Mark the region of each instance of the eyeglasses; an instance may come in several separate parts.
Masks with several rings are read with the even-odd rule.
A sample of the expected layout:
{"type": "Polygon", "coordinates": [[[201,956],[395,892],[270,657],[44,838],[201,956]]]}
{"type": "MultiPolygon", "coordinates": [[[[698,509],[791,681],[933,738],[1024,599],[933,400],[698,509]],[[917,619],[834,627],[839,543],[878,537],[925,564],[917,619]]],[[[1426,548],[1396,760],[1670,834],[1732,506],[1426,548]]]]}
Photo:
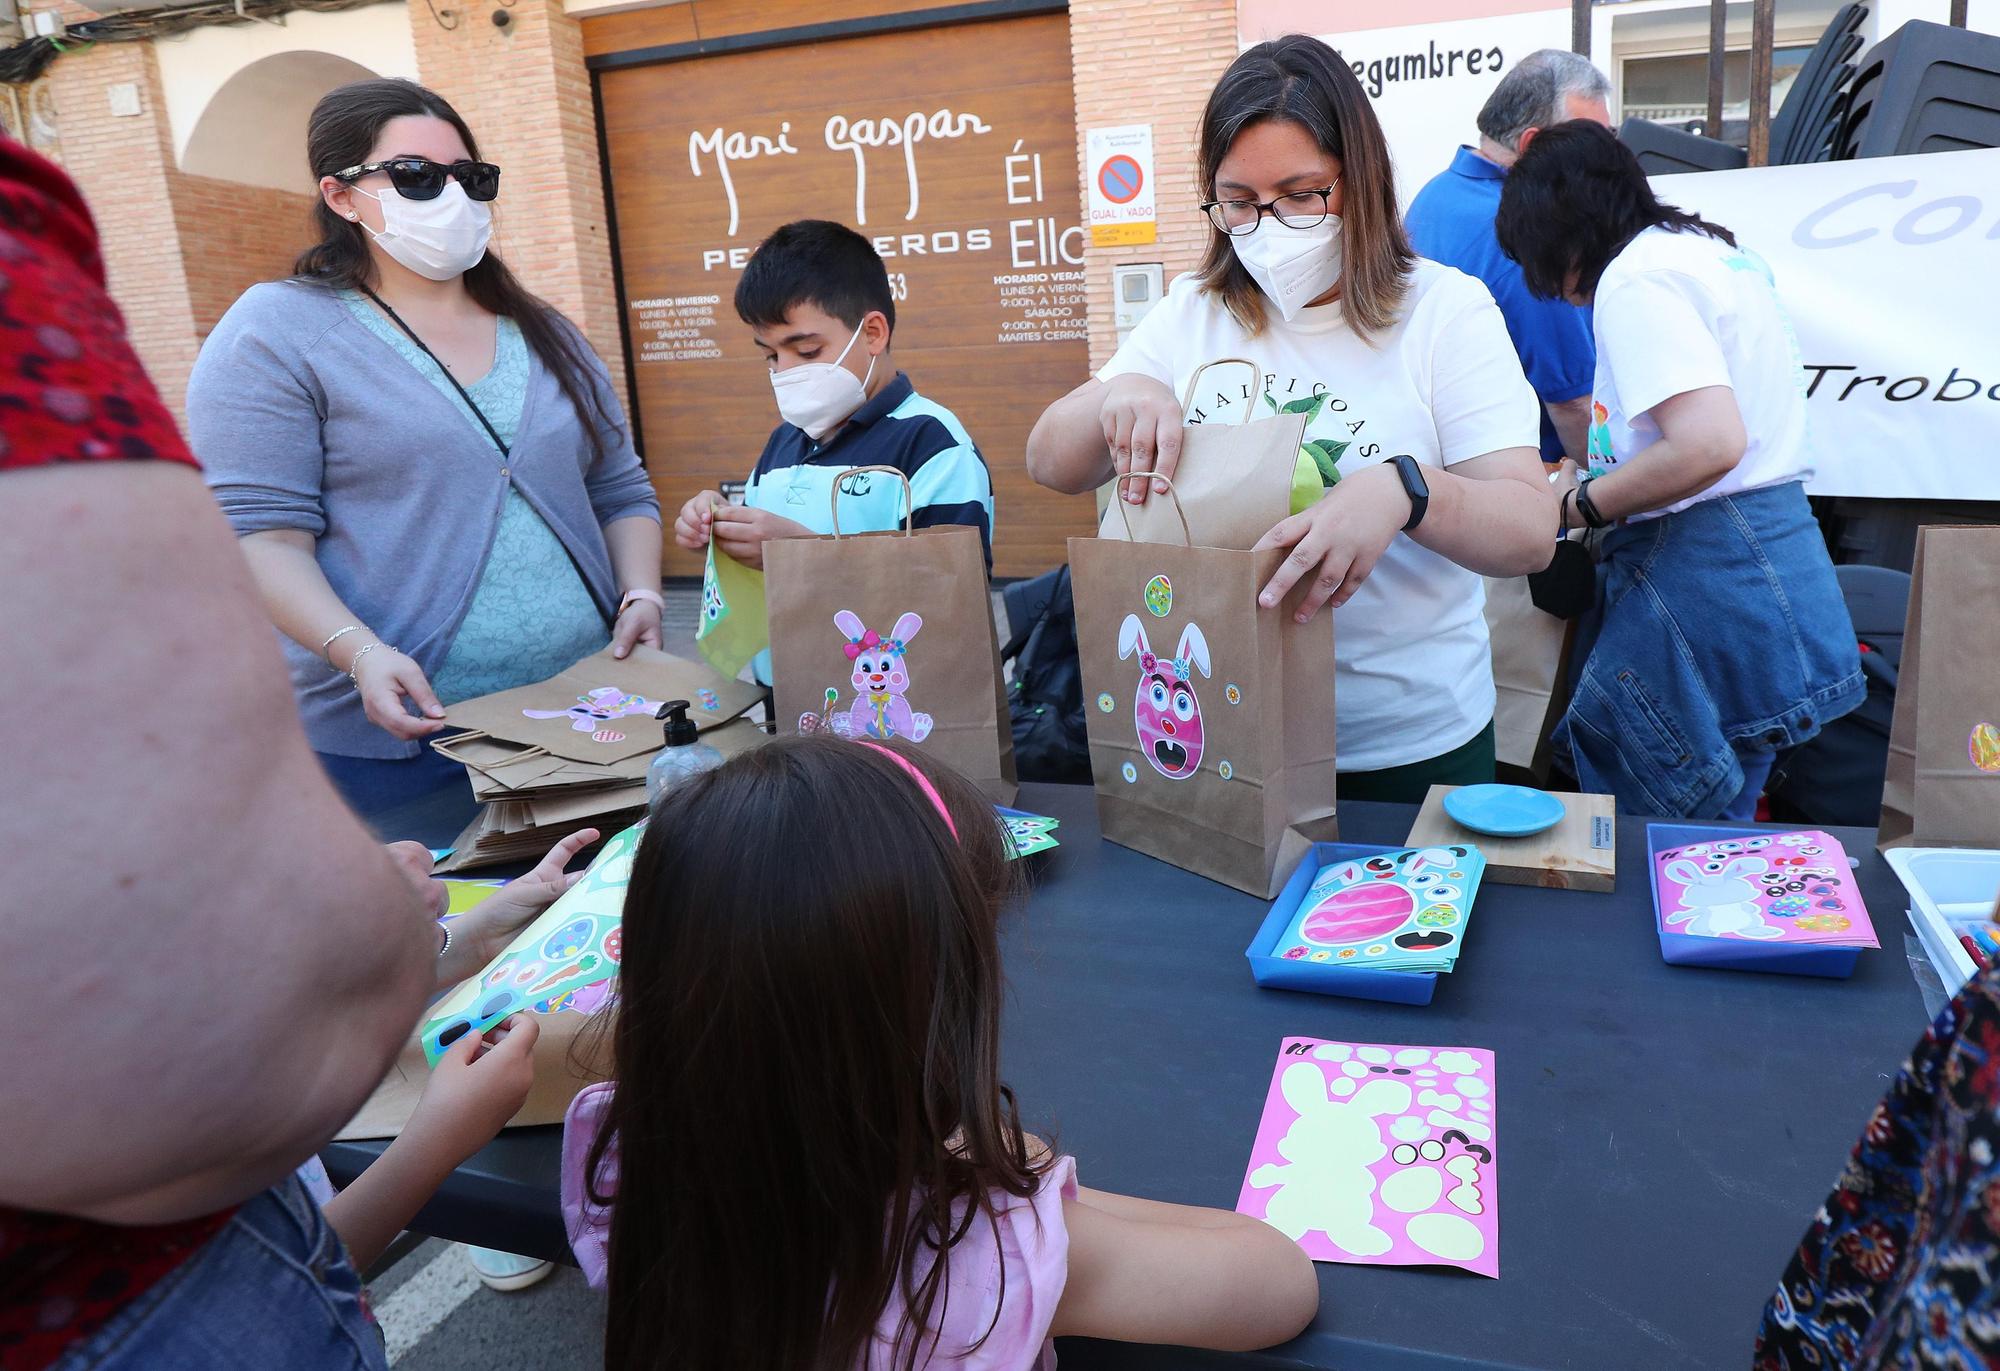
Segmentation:
{"type": "Polygon", "coordinates": [[[1324,188],[1289,193],[1264,202],[1242,199],[1215,200],[1203,203],[1201,207],[1218,230],[1230,236],[1243,236],[1254,232],[1267,212],[1285,226],[1300,229],[1316,227],[1328,217],[1330,196],[1339,183],[1338,178],[1334,183],[1324,188]]]}
{"type": "Polygon", "coordinates": [[[463,160],[447,165],[420,158],[397,158],[352,167],[332,174],[336,180],[351,183],[363,176],[377,172],[387,172],[394,190],[406,199],[422,201],[436,198],[443,190],[448,177],[456,179],[471,200],[491,201],[497,197],[500,168],[490,163],[463,160]]]}

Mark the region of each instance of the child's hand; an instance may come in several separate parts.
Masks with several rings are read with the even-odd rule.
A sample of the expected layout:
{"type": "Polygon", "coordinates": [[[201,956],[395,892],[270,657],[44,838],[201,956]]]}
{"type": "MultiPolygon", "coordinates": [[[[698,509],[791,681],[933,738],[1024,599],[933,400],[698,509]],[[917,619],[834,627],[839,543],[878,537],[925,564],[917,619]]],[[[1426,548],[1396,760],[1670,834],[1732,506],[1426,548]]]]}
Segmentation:
{"type": "Polygon", "coordinates": [[[565,870],[578,853],[600,839],[599,829],[586,828],[558,842],[532,871],[502,887],[499,891],[451,923],[451,947],[438,959],[437,988],[444,989],[482,971],[516,934],[578,881],[583,873],[565,870]]]}
{"type": "Polygon", "coordinates": [[[727,503],[723,496],[716,490],[703,490],[686,502],[676,519],[673,531],[676,543],[685,550],[696,552],[703,551],[709,543],[711,518],[716,507],[727,503]]]}
{"type": "Polygon", "coordinates": [[[534,1081],[532,1050],[539,1034],[539,1022],[528,1014],[513,1015],[480,1038],[468,1034],[455,1042],[437,1062],[403,1134],[441,1165],[453,1168],[493,1139],[526,1100],[534,1081]]]}
{"type": "Polygon", "coordinates": [[[810,529],[794,521],[764,510],[741,506],[726,506],[713,515],[712,532],[722,551],[745,566],[762,570],[764,565],[764,543],[771,539],[815,536],[810,529]]]}

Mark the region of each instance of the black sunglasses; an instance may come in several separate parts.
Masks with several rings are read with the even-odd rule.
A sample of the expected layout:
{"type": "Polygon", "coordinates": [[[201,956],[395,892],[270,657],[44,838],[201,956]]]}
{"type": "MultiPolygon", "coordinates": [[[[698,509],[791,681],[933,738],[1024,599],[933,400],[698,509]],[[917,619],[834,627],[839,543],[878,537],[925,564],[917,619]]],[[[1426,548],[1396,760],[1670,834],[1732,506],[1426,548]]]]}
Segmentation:
{"type": "Polygon", "coordinates": [[[373,172],[387,172],[394,188],[403,198],[422,201],[436,198],[443,190],[448,177],[456,179],[471,200],[486,202],[497,198],[500,168],[490,163],[463,160],[447,165],[421,158],[407,157],[359,165],[334,173],[334,179],[350,183],[373,172]]]}

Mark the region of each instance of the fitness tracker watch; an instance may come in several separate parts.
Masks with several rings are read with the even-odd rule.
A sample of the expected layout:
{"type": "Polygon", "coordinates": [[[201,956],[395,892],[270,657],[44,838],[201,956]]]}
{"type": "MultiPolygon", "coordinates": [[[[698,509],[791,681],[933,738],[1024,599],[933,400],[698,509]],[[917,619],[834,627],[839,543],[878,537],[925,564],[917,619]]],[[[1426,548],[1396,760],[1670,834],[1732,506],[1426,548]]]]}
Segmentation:
{"type": "Polygon", "coordinates": [[[1399,455],[1390,459],[1411,502],[1411,513],[1408,520],[1402,527],[1402,531],[1407,532],[1418,526],[1426,514],[1430,496],[1420,465],[1415,459],[1407,455],[1399,455]]]}
{"type": "Polygon", "coordinates": [[[1583,517],[1587,527],[1593,530],[1600,530],[1609,526],[1610,521],[1601,515],[1590,492],[1590,486],[1596,478],[1594,475],[1583,478],[1577,485],[1574,491],[1576,508],[1583,517]]]}

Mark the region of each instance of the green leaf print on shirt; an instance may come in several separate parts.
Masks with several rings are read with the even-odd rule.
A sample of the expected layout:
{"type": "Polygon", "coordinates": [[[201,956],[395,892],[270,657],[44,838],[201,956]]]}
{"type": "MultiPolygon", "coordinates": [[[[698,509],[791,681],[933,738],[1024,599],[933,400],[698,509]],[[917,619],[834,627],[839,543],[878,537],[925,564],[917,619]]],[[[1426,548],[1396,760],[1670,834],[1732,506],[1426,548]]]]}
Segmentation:
{"type": "MultiPolygon", "coordinates": [[[[1297,514],[1309,507],[1340,480],[1339,459],[1349,446],[1350,442],[1328,439],[1308,439],[1300,447],[1291,489],[1290,513],[1297,514]]],[[[1318,417],[1330,397],[1326,391],[1281,403],[1266,390],[1262,397],[1274,414],[1304,414],[1308,428],[1318,417]]]]}

